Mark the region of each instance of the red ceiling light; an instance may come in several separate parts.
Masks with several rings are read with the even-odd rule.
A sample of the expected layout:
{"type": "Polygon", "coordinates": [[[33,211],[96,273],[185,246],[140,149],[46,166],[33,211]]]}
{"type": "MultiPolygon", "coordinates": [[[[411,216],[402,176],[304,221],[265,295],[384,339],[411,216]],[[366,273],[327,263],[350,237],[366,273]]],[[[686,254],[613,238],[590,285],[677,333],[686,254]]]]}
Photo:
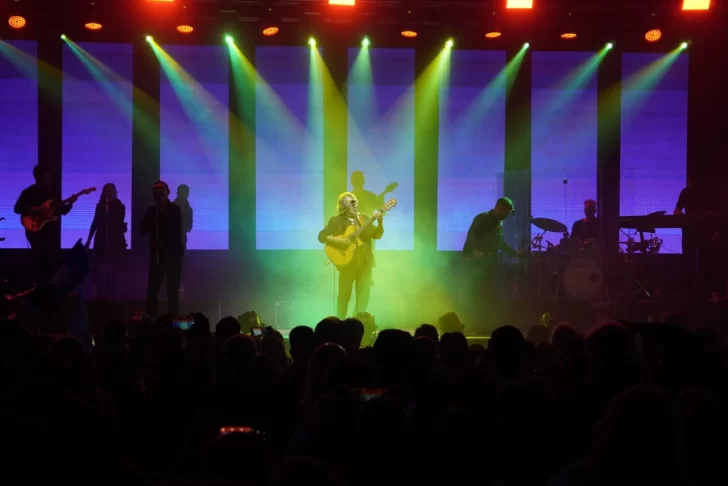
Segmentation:
{"type": "Polygon", "coordinates": [[[329,5],[352,6],[355,6],[355,0],[329,0],[329,5]]]}
{"type": "Polygon", "coordinates": [[[85,24],[85,28],[88,30],[95,31],[101,30],[103,28],[102,24],[94,22],[89,22],[85,24]]]}
{"type": "Polygon", "coordinates": [[[710,0],[684,0],[682,10],[687,11],[693,10],[693,11],[697,10],[701,10],[705,11],[710,9],[710,0]]]}
{"type": "Polygon", "coordinates": [[[18,30],[23,28],[26,26],[27,22],[25,18],[21,16],[11,16],[8,20],[8,25],[12,28],[18,30]]]}
{"type": "Polygon", "coordinates": [[[658,29],[653,29],[648,31],[645,35],[645,39],[649,42],[657,42],[662,36],[662,32],[658,29]]]}
{"type": "Polygon", "coordinates": [[[417,32],[410,30],[405,30],[401,32],[401,36],[407,38],[416,38],[418,34],[417,33],[417,32]]]}
{"type": "Polygon", "coordinates": [[[506,7],[508,9],[533,9],[533,0],[507,0],[506,7]]]}
{"type": "Polygon", "coordinates": [[[178,26],[177,27],[177,31],[183,34],[189,34],[193,32],[194,28],[192,26],[188,25],[180,25],[178,26]]]}
{"type": "Polygon", "coordinates": [[[559,36],[563,39],[573,39],[577,38],[577,34],[575,33],[571,33],[571,32],[569,33],[564,33],[559,36]]]}
{"type": "Polygon", "coordinates": [[[502,34],[501,32],[493,31],[494,32],[489,32],[485,34],[485,37],[489,39],[493,39],[498,38],[502,36],[502,34]]]}
{"type": "Polygon", "coordinates": [[[262,34],[265,36],[273,36],[279,33],[280,29],[276,26],[270,26],[263,29],[262,34]]]}

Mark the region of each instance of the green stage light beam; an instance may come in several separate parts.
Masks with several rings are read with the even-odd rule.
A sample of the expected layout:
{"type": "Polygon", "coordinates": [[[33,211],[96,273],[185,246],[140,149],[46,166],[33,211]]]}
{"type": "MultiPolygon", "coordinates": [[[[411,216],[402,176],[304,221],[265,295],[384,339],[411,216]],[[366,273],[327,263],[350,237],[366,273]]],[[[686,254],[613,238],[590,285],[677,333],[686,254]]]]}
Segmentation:
{"type": "Polygon", "coordinates": [[[686,42],[682,42],[680,45],[680,49],[683,50],[687,49],[688,47],[688,43],[686,42]]]}
{"type": "MultiPolygon", "coordinates": [[[[373,119],[375,113],[374,92],[371,61],[371,49],[363,46],[358,52],[356,58],[348,76],[347,88],[350,99],[355,99],[364,107],[368,108],[365,113],[366,125],[373,119]]],[[[355,121],[349,116],[349,123],[354,125],[352,127],[356,125],[355,121]]]]}
{"type": "Polygon", "coordinates": [[[454,45],[454,40],[452,39],[448,39],[446,43],[446,48],[452,48],[454,45]]]}
{"type": "Polygon", "coordinates": [[[217,152],[213,136],[208,137],[204,134],[226,130],[229,125],[229,108],[221,103],[213,96],[185,70],[160,46],[152,40],[151,45],[163,71],[180,103],[187,118],[195,125],[205,152],[212,154],[217,152]]]}
{"type": "Polygon", "coordinates": [[[611,50],[614,46],[613,43],[609,42],[611,43],[607,43],[605,47],[606,47],[607,50],[611,50]]]}
{"type": "Polygon", "coordinates": [[[317,45],[317,44],[316,40],[312,37],[310,39],[309,37],[308,43],[311,48],[315,48],[317,45]]]}
{"type": "Polygon", "coordinates": [[[229,45],[233,45],[235,42],[233,37],[229,35],[226,35],[224,38],[225,42],[229,45]]]}
{"type": "Polygon", "coordinates": [[[157,131],[157,127],[151,120],[148,114],[159,109],[157,102],[150,96],[133,85],[133,81],[125,78],[96,58],[70,39],[68,39],[66,44],[107,94],[119,111],[130,124],[134,121],[134,101],[136,100],[139,115],[136,121],[139,125],[139,130],[145,142],[151,146],[155,141],[153,134],[157,131]],[[132,85],[132,97],[128,97],[121,89],[121,85],[132,85]]]}
{"type": "Polygon", "coordinates": [[[371,44],[369,39],[368,37],[364,37],[361,44],[363,48],[368,48],[370,45],[371,44]]]}
{"type": "Polygon", "coordinates": [[[628,107],[627,113],[638,113],[640,106],[645,104],[652,91],[664,77],[683,50],[679,47],[662,56],[625,79],[611,87],[602,95],[607,111],[608,126],[613,127],[618,126],[617,121],[621,119],[627,124],[630,120],[622,119],[624,107],[628,107]]]}
{"type": "Polygon", "coordinates": [[[145,40],[146,42],[151,44],[154,41],[152,36],[148,35],[145,38],[145,40]]]}
{"type": "MultiPolygon", "coordinates": [[[[522,64],[523,59],[527,48],[522,47],[519,51],[490,82],[487,86],[483,88],[476,99],[467,107],[466,111],[459,121],[455,130],[459,133],[466,137],[472,136],[477,128],[487,117],[491,116],[491,110],[496,106],[495,102],[502,95],[507,95],[509,92],[509,87],[513,84],[522,64]]],[[[441,106],[445,106],[449,100],[449,85],[444,82],[440,94],[440,100],[441,106]]]]}
{"type": "Polygon", "coordinates": [[[120,112],[124,115],[125,119],[131,122],[133,111],[133,100],[126,96],[120,88],[120,85],[131,85],[132,81],[123,77],[111,69],[99,60],[70,39],[66,39],[66,43],[70,49],[109,97],[120,112]]]}
{"type": "MultiPolygon", "coordinates": [[[[237,89],[250,83],[254,83],[256,91],[261,95],[263,107],[268,113],[281,113],[285,115],[277,124],[292,132],[306,129],[296,116],[288,109],[274,90],[256,70],[252,63],[248,60],[236,44],[230,44],[229,49],[232,60],[231,64],[233,76],[233,80],[237,89]]],[[[246,107],[239,104],[239,111],[241,114],[246,107]]]]}
{"type": "Polygon", "coordinates": [[[579,96],[580,90],[586,86],[596,75],[599,66],[609,50],[606,45],[600,50],[557,82],[555,88],[560,94],[552,100],[544,111],[544,116],[550,118],[556,115],[563,110],[565,106],[573,102],[575,98],[579,96]]]}
{"type": "Polygon", "coordinates": [[[64,75],[62,71],[39,59],[28,54],[7,42],[0,40],[0,56],[5,58],[28,79],[37,79],[40,86],[44,92],[53,93],[53,99],[55,99],[56,81],[60,80],[64,75]]]}
{"type": "Polygon", "coordinates": [[[60,37],[61,39],[65,41],[67,38],[68,37],[64,34],[63,33],[60,37]]]}

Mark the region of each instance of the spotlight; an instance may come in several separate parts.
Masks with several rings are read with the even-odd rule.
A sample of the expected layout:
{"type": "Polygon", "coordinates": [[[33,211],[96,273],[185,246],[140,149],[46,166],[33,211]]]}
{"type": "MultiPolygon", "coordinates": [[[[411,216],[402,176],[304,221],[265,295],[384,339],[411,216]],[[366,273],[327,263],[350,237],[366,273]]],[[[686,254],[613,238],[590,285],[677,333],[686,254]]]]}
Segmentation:
{"type": "Polygon", "coordinates": [[[485,34],[485,37],[489,39],[491,39],[498,38],[502,36],[502,34],[503,33],[494,31],[495,32],[489,32],[485,34]]]}
{"type": "Polygon", "coordinates": [[[687,49],[688,47],[688,43],[686,42],[682,42],[680,45],[680,49],[683,50],[687,49]]]}
{"type": "Polygon", "coordinates": [[[606,47],[607,50],[611,50],[614,46],[613,47],[613,43],[609,42],[611,43],[607,43],[605,47],[606,47]]]}
{"type": "Polygon", "coordinates": [[[11,16],[8,20],[8,25],[12,28],[18,30],[23,28],[26,26],[27,22],[25,18],[21,16],[11,16]]]}
{"type": "Polygon", "coordinates": [[[523,44],[523,49],[528,49],[530,47],[530,43],[527,42],[523,44]]]}
{"type": "Polygon", "coordinates": [[[561,38],[564,39],[573,39],[577,37],[577,35],[576,33],[568,32],[570,33],[565,33],[561,34],[561,38]]]}
{"type": "Polygon", "coordinates": [[[271,26],[264,29],[263,28],[262,34],[265,36],[272,36],[276,35],[279,31],[280,29],[275,26],[271,26]]]}
{"type": "Polygon", "coordinates": [[[152,36],[149,36],[149,35],[145,37],[146,42],[151,43],[153,42],[153,40],[152,36]]]}
{"type": "Polygon", "coordinates": [[[370,41],[368,37],[364,37],[361,43],[362,47],[366,48],[370,46],[370,41]]]}
{"type": "Polygon", "coordinates": [[[401,36],[407,38],[416,38],[418,35],[418,33],[414,31],[410,30],[405,30],[401,32],[401,36]]]}
{"type": "Polygon", "coordinates": [[[701,10],[705,11],[709,10],[710,6],[710,0],[684,0],[682,10],[686,11],[693,10],[693,11],[697,10],[701,10]]]}
{"type": "Polygon", "coordinates": [[[230,45],[234,44],[234,40],[232,36],[228,35],[226,35],[225,38],[225,42],[230,45]]]}
{"type": "Polygon", "coordinates": [[[176,30],[180,33],[185,34],[189,34],[193,32],[195,28],[189,25],[180,25],[176,27],[176,30]]]}
{"type": "Polygon", "coordinates": [[[59,37],[63,40],[66,40],[67,38],[68,37],[64,34],[63,34],[59,37]]]}
{"type": "Polygon", "coordinates": [[[88,30],[95,31],[101,30],[103,28],[102,24],[94,22],[89,22],[85,24],[85,28],[88,30]]]}
{"type": "Polygon", "coordinates": [[[662,32],[658,29],[653,29],[648,31],[645,35],[645,39],[649,42],[657,42],[662,36],[662,32]]]}
{"type": "Polygon", "coordinates": [[[507,0],[506,5],[506,9],[533,9],[533,0],[507,0]]]}
{"type": "Polygon", "coordinates": [[[309,46],[313,48],[314,46],[315,48],[317,44],[315,39],[312,36],[308,41],[309,46]]]}

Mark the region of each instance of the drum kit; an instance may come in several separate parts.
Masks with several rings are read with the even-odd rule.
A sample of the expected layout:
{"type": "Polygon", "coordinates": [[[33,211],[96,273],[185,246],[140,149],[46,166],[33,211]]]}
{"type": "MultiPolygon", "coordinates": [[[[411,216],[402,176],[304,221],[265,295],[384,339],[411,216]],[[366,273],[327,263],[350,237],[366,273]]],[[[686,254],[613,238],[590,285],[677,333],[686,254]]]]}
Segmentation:
{"type": "Polygon", "coordinates": [[[597,239],[583,240],[570,239],[567,227],[561,222],[546,218],[534,218],[529,222],[541,231],[532,239],[531,246],[536,258],[537,290],[539,298],[544,297],[544,279],[556,277],[558,282],[552,299],[562,296],[574,300],[589,300],[595,298],[605,289],[603,276],[602,265],[603,247],[597,239]],[[546,233],[561,233],[562,237],[559,244],[555,245],[543,239],[546,233]]]}

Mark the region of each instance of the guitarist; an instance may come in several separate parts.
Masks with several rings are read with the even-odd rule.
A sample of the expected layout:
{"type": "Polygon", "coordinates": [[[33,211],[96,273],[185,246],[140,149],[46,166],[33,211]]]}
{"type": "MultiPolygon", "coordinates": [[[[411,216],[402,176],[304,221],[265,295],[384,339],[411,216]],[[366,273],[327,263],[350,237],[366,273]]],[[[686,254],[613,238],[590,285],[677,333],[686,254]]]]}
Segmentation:
{"type": "MultiPolygon", "coordinates": [[[[384,231],[382,216],[377,217],[378,225],[369,227],[361,233],[360,238],[364,245],[357,248],[352,261],[345,266],[340,268],[339,289],[337,304],[337,316],[342,319],[346,317],[354,283],[356,283],[356,313],[366,312],[368,305],[371,287],[372,269],[374,262],[374,255],[372,249],[372,240],[381,238],[384,231]]],[[[358,200],[354,194],[347,192],[339,196],[337,205],[338,215],[331,218],[326,227],[318,234],[318,240],[322,243],[347,248],[352,242],[336,236],[344,234],[347,228],[352,225],[361,226],[369,219],[358,212],[358,200]]]]}
{"type": "MultiPolygon", "coordinates": [[[[76,199],[72,198],[65,206],[58,208],[53,205],[49,208],[42,205],[49,200],[58,200],[55,196],[54,186],[50,170],[46,167],[37,164],[33,169],[34,184],[22,191],[14,207],[14,212],[21,216],[45,216],[53,209],[59,215],[65,215],[69,213],[76,199]]],[[[38,285],[49,280],[55,271],[60,259],[60,225],[56,222],[50,222],[37,232],[26,231],[26,237],[29,243],[35,268],[35,278],[38,285]]]]}

